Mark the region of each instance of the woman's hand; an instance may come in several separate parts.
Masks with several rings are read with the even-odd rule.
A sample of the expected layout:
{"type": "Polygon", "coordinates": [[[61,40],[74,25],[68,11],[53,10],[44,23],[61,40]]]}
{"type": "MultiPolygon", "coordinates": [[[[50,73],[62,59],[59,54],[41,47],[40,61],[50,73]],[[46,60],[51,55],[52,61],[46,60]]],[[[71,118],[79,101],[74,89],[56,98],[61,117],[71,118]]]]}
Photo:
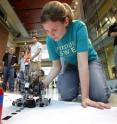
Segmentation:
{"type": "Polygon", "coordinates": [[[89,106],[100,109],[110,109],[112,107],[110,105],[102,102],[96,102],[92,100],[88,99],[90,98],[86,98],[82,100],[82,105],[85,109],[88,105],[89,106]]]}

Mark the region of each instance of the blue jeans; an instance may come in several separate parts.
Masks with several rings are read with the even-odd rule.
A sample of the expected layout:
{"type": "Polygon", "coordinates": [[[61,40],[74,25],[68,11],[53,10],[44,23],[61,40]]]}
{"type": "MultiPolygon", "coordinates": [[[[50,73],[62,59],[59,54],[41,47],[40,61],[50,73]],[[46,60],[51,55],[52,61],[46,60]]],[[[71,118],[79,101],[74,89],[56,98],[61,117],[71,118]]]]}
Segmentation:
{"type": "MultiPolygon", "coordinates": [[[[89,62],[89,74],[90,78],[89,85],[89,95],[90,99],[95,100],[93,101],[108,102],[108,98],[109,98],[111,93],[109,87],[107,85],[106,80],[102,67],[101,63],[97,61],[93,61],[89,62]]],[[[58,77],[57,86],[58,86],[58,90],[61,96],[61,99],[66,101],[70,101],[78,96],[79,92],[79,86],[80,82],[79,77],[77,66],[69,64],[67,65],[64,64],[62,68],[63,68],[62,71],[58,77]]]]}
{"type": "Polygon", "coordinates": [[[9,81],[9,89],[12,93],[14,90],[14,68],[7,66],[4,67],[4,73],[3,71],[4,78],[3,89],[6,91],[7,82],[9,81]]]}

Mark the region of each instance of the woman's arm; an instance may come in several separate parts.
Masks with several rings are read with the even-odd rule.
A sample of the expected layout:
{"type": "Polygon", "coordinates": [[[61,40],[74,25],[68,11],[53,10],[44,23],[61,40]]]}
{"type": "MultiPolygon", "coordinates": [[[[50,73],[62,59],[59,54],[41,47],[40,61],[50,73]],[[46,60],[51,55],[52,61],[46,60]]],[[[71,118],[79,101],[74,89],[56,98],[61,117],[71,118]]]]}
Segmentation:
{"type": "Polygon", "coordinates": [[[81,88],[82,99],[82,103],[83,107],[85,107],[89,106],[101,109],[108,108],[106,109],[110,108],[110,105],[100,102],[96,102],[90,99],[89,96],[89,75],[88,60],[88,56],[87,52],[82,52],[77,54],[78,67],[80,80],[81,88]]]}
{"type": "Polygon", "coordinates": [[[61,69],[61,64],[60,60],[56,60],[52,62],[53,65],[47,77],[42,81],[45,85],[46,86],[48,86],[59,73],[61,69]]]}
{"type": "Polygon", "coordinates": [[[79,74],[81,84],[81,88],[82,100],[86,98],[89,98],[89,76],[88,61],[88,57],[87,52],[81,52],[83,53],[78,53],[77,56],[79,74]]]}

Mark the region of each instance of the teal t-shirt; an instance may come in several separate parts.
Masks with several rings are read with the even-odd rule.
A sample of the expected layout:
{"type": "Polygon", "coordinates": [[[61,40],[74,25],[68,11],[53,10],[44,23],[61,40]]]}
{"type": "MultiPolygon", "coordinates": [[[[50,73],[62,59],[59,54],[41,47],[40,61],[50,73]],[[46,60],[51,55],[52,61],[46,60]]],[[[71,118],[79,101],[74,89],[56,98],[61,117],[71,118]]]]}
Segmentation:
{"type": "Polygon", "coordinates": [[[46,40],[47,46],[48,51],[50,60],[56,60],[60,58],[61,57],[63,57],[65,62],[66,63],[77,64],[77,53],[83,52],[87,52],[88,54],[88,61],[97,60],[98,58],[97,54],[93,47],[91,42],[88,36],[88,34],[86,26],[83,22],[78,20],[74,20],[67,28],[67,32],[65,34],[59,41],[55,41],[51,36],[48,36],[46,40]]]}

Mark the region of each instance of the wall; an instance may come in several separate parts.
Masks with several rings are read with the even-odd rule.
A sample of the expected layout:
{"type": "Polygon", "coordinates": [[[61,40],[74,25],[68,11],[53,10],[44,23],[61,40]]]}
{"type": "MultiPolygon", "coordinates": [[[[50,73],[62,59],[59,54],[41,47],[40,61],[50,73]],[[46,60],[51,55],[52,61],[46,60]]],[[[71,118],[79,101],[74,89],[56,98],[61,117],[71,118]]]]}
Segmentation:
{"type": "Polygon", "coordinates": [[[8,38],[8,34],[9,34],[7,30],[5,29],[1,23],[0,24],[0,64],[2,62],[2,58],[6,49],[8,38]]]}

